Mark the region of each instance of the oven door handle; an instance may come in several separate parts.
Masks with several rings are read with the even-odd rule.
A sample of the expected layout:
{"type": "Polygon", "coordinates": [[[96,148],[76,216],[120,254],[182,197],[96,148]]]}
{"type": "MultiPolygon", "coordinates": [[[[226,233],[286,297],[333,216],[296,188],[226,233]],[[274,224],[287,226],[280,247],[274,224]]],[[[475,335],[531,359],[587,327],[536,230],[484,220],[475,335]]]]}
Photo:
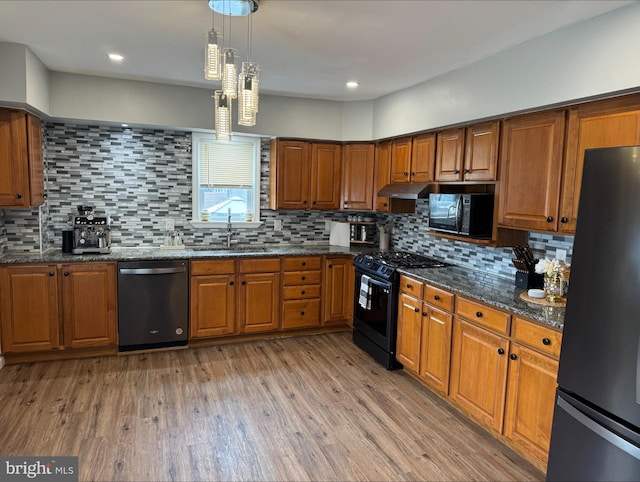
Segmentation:
{"type": "Polygon", "coordinates": [[[370,275],[366,273],[362,272],[357,272],[361,275],[365,274],[363,275],[369,276],[369,283],[378,286],[382,288],[391,289],[392,287],[392,283],[385,281],[381,281],[376,279],[370,275]]]}

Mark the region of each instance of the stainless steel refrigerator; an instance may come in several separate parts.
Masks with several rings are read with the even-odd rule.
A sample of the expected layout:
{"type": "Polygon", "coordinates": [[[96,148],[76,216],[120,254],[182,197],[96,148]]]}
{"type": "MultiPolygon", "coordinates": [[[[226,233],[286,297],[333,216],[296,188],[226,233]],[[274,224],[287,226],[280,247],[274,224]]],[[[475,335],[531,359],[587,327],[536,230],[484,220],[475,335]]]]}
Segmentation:
{"type": "Polygon", "coordinates": [[[640,146],[586,150],[585,158],[561,354],[547,474],[547,480],[588,481],[640,480],[640,146]]]}

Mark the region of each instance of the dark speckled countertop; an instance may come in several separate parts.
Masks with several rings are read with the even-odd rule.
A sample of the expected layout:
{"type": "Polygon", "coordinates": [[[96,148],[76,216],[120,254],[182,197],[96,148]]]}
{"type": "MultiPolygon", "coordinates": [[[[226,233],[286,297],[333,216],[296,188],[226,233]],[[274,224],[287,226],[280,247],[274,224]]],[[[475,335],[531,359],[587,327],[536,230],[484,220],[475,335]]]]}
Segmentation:
{"type": "Polygon", "coordinates": [[[565,308],[549,307],[525,302],[520,297],[520,293],[526,291],[516,287],[513,281],[461,267],[452,266],[444,268],[403,269],[399,272],[418,278],[435,286],[486,304],[533,320],[552,327],[562,329],[564,320],[565,308]]]}
{"type": "MultiPolygon", "coordinates": [[[[6,253],[0,257],[0,264],[45,263],[62,263],[83,262],[179,259],[205,259],[235,257],[256,257],[322,255],[355,255],[367,252],[377,251],[376,247],[345,247],[309,244],[303,245],[245,246],[237,246],[232,249],[224,249],[203,247],[174,250],[156,247],[142,248],[113,248],[111,254],[96,254],[76,255],[63,253],[58,249],[49,250],[42,254],[6,253]]],[[[445,268],[419,269],[403,269],[399,272],[416,277],[433,285],[449,291],[528,318],[556,328],[563,328],[564,308],[546,307],[525,302],[518,297],[524,290],[516,288],[513,281],[458,266],[452,266],[445,268]]]]}

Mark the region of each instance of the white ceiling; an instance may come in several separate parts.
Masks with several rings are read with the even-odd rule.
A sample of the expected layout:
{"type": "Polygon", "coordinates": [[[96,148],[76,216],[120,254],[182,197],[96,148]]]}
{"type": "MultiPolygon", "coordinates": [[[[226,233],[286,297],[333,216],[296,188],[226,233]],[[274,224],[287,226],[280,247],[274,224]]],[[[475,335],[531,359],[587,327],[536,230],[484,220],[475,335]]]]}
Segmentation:
{"type": "MultiPolygon", "coordinates": [[[[536,37],[636,2],[607,0],[570,1],[400,0],[261,0],[258,11],[253,15],[253,58],[261,67],[261,91],[273,94],[335,100],[374,99],[394,91],[420,83],[536,37]],[[355,92],[344,87],[347,80],[358,80],[361,85],[355,92]]],[[[205,32],[211,28],[212,14],[205,0],[0,0],[0,41],[26,44],[50,70],[212,88],[218,85],[204,80],[203,71],[205,32]],[[112,64],[105,55],[112,50],[127,56],[121,64],[112,64]]],[[[238,48],[240,57],[246,57],[247,17],[235,17],[231,26],[231,46],[238,48]]],[[[216,15],[216,27],[222,27],[222,16],[216,15]]],[[[224,29],[229,32],[229,20],[224,29]]]]}

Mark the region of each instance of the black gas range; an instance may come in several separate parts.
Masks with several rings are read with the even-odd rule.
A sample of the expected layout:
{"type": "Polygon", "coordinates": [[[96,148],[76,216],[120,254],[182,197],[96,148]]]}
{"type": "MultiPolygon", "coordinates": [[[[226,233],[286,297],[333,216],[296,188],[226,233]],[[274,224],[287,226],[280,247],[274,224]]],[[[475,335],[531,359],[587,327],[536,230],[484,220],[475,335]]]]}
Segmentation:
{"type": "Polygon", "coordinates": [[[441,261],[413,253],[403,252],[377,252],[360,255],[354,259],[355,273],[354,329],[353,334],[354,343],[368,353],[386,368],[391,370],[403,367],[396,359],[397,315],[399,278],[398,269],[407,268],[445,268],[450,265],[441,261]]]}
{"type": "Polygon", "coordinates": [[[373,276],[385,279],[389,279],[393,278],[398,268],[439,268],[449,266],[448,264],[438,260],[413,253],[405,252],[375,252],[356,256],[354,260],[355,267],[360,269],[373,276]]]}

